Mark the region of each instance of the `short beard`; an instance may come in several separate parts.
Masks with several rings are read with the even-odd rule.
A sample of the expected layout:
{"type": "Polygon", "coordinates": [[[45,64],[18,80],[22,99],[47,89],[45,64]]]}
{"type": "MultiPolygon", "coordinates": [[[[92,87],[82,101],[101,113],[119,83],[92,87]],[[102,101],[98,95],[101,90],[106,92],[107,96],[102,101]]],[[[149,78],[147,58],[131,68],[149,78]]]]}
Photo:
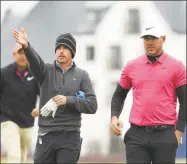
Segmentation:
{"type": "Polygon", "coordinates": [[[58,63],[60,64],[64,64],[64,62],[62,61],[57,60],[58,63]]]}

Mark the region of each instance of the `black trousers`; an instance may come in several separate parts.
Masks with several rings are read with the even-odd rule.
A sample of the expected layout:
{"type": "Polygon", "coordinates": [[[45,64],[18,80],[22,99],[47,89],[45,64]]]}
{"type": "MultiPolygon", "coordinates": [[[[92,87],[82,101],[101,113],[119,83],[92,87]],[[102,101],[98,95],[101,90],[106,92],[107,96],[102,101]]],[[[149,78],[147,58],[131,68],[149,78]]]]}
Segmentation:
{"type": "Polygon", "coordinates": [[[79,158],[81,147],[81,143],[82,141],[80,137],[80,132],[76,131],[55,131],[57,132],[52,132],[48,133],[43,136],[38,136],[35,150],[34,155],[34,163],[37,164],[41,163],[60,164],[65,164],[69,163],[73,164],[77,164],[77,162],[79,158]]]}
{"type": "Polygon", "coordinates": [[[159,131],[146,131],[146,129],[141,128],[133,126],[131,126],[127,131],[124,137],[124,142],[126,146],[126,156],[127,164],[134,164],[138,163],[147,164],[158,164],[175,164],[176,150],[177,152],[178,144],[177,139],[174,132],[175,132],[175,128],[166,129],[159,131]]]}

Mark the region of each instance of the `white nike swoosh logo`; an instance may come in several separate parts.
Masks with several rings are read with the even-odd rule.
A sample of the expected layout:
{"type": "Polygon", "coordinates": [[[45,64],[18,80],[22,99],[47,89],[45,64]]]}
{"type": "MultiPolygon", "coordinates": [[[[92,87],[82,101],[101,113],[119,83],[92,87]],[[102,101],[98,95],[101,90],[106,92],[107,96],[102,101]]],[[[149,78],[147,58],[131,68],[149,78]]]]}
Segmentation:
{"type": "Polygon", "coordinates": [[[27,77],[27,80],[30,81],[35,78],[33,77],[33,75],[32,77],[27,77]]]}

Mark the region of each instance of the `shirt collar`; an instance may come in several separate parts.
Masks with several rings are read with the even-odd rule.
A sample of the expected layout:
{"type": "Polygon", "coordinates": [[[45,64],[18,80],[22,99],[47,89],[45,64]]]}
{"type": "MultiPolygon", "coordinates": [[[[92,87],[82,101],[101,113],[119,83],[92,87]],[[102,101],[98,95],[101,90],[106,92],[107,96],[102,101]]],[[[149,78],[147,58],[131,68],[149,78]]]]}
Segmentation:
{"type": "MultiPolygon", "coordinates": [[[[157,62],[161,63],[162,64],[165,59],[167,54],[163,51],[161,55],[158,59],[157,62]]],[[[144,54],[144,59],[145,63],[150,63],[149,59],[147,58],[147,54],[144,54]]]]}

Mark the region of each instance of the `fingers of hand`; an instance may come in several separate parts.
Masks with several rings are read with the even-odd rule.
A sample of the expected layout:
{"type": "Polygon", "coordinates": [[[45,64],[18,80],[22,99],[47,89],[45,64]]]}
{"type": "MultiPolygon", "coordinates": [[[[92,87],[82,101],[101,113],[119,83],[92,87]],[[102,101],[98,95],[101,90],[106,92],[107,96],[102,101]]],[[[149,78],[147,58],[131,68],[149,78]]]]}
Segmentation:
{"type": "Polygon", "coordinates": [[[16,40],[16,42],[20,43],[21,45],[20,41],[20,37],[19,32],[15,31],[14,30],[13,35],[16,40]]]}
{"type": "Polygon", "coordinates": [[[60,96],[58,95],[53,98],[53,99],[55,102],[59,100],[60,98],[60,96]]]}
{"type": "Polygon", "coordinates": [[[38,116],[38,111],[39,113],[38,109],[35,108],[31,113],[32,116],[34,117],[38,116]]]}
{"type": "Polygon", "coordinates": [[[20,37],[25,39],[26,35],[26,34],[21,31],[22,32],[16,31],[18,30],[13,30],[13,36],[17,39],[21,38],[20,37]]]}
{"type": "Polygon", "coordinates": [[[18,31],[13,31],[13,36],[17,38],[21,35],[20,34],[18,31]]]}
{"type": "Polygon", "coordinates": [[[57,105],[63,105],[63,100],[57,100],[59,101],[55,101],[57,105]]]}
{"type": "Polygon", "coordinates": [[[64,97],[59,95],[57,97],[56,95],[53,99],[57,105],[63,105],[64,103],[64,97]]]}
{"type": "Polygon", "coordinates": [[[25,31],[23,27],[21,27],[21,32],[24,33],[25,33],[25,31]]]}
{"type": "Polygon", "coordinates": [[[121,129],[120,129],[118,124],[112,124],[111,127],[112,132],[116,135],[121,135],[121,129]]]}
{"type": "Polygon", "coordinates": [[[53,100],[56,102],[61,101],[61,98],[58,97],[53,100]]]}
{"type": "Polygon", "coordinates": [[[178,144],[182,144],[181,139],[182,141],[182,135],[183,133],[177,130],[175,132],[176,139],[177,137],[178,144]]]}
{"type": "Polygon", "coordinates": [[[20,32],[14,29],[13,32],[14,35],[19,35],[20,32]]]}
{"type": "Polygon", "coordinates": [[[111,129],[114,134],[118,136],[121,135],[121,132],[116,129],[113,127],[111,128],[113,129],[111,129]]]}
{"type": "Polygon", "coordinates": [[[20,37],[16,34],[13,34],[14,37],[17,41],[19,38],[20,37]]]}
{"type": "Polygon", "coordinates": [[[178,144],[181,144],[181,137],[180,136],[176,136],[178,141],[178,144]]]}
{"type": "Polygon", "coordinates": [[[119,124],[114,124],[114,127],[117,131],[121,132],[121,128],[119,124]]]}

